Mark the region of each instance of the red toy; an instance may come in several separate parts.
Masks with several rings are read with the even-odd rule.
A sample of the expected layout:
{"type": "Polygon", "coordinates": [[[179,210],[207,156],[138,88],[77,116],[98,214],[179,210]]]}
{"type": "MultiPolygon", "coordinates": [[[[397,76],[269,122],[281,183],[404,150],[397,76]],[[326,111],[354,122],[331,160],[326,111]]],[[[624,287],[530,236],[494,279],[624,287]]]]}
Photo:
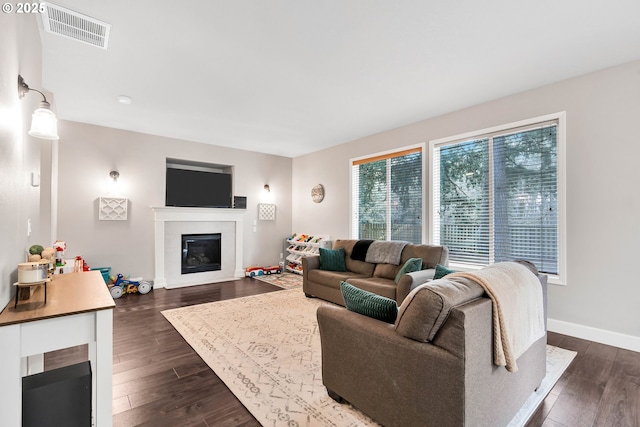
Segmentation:
{"type": "Polygon", "coordinates": [[[274,274],[279,274],[283,272],[279,265],[274,266],[270,266],[266,267],[258,266],[251,266],[246,268],[245,272],[245,276],[251,277],[274,274]]]}

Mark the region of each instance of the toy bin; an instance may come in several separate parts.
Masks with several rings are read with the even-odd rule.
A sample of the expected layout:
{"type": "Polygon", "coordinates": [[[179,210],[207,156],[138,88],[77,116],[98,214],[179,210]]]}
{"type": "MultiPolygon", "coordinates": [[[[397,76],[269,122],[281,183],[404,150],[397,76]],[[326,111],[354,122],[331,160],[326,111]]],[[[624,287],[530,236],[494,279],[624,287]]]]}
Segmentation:
{"type": "Polygon", "coordinates": [[[104,282],[105,280],[105,285],[109,283],[111,267],[100,267],[98,268],[91,268],[91,271],[97,270],[98,272],[99,270],[102,275],[104,282]]]}

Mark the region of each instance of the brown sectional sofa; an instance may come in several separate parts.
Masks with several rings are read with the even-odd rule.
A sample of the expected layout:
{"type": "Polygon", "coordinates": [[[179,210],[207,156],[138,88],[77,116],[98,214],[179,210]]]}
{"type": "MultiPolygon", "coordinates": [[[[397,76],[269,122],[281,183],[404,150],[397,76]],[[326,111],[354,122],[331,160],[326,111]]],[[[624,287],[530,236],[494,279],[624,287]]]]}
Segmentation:
{"type": "Polygon", "coordinates": [[[396,265],[383,263],[377,264],[351,259],[351,255],[357,240],[347,239],[334,241],[333,249],[343,248],[345,252],[345,261],[347,272],[320,270],[320,256],[315,256],[303,258],[303,290],[307,296],[321,298],[344,306],[344,302],[340,288],[340,282],[346,281],[357,287],[382,296],[396,300],[399,305],[412,289],[433,278],[435,265],[439,264],[444,266],[448,266],[448,249],[444,246],[440,246],[408,244],[402,249],[400,264],[396,265]],[[397,285],[394,281],[396,275],[409,258],[421,258],[423,263],[421,271],[406,274],[402,276],[397,285]]]}
{"type": "MultiPolygon", "coordinates": [[[[346,400],[386,427],[428,426],[448,426],[491,427],[506,426],[526,400],[540,384],[546,373],[546,334],[534,342],[517,360],[518,372],[511,372],[493,363],[492,303],[478,284],[465,277],[444,278],[419,286],[403,301],[395,324],[390,324],[332,305],[318,307],[317,315],[322,345],[322,378],[330,396],[339,402],[346,400]]],[[[543,309],[546,314],[546,276],[539,275],[543,296],[543,309]]]]}

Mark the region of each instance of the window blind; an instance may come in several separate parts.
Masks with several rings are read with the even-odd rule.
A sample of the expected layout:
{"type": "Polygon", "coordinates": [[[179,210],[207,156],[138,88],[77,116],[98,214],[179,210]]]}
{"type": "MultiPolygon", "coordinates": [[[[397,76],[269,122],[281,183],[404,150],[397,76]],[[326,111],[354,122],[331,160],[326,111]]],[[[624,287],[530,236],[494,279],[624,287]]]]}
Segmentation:
{"type": "Polygon", "coordinates": [[[433,153],[434,180],[433,187],[433,224],[434,242],[448,246],[451,261],[479,265],[484,265],[516,259],[526,259],[535,263],[540,271],[552,274],[558,274],[558,187],[557,122],[548,122],[477,137],[471,140],[449,142],[435,147],[433,153]]]}
{"type": "Polygon", "coordinates": [[[352,237],[359,239],[390,240],[403,240],[415,243],[422,243],[422,148],[418,147],[392,153],[377,155],[352,161],[352,237]]]}
{"type": "Polygon", "coordinates": [[[484,138],[444,146],[434,152],[434,168],[435,176],[434,185],[437,191],[434,220],[434,241],[447,246],[449,250],[451,260],[466,263],[486,265],[490,262],[491,226],[489,158],[489,139],[484,138]]]}

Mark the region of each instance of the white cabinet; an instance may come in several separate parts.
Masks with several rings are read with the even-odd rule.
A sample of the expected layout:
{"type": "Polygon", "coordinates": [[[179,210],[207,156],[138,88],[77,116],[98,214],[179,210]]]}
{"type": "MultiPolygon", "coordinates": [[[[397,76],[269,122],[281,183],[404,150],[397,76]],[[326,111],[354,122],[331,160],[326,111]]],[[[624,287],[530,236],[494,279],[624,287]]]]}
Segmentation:
{"type": "Polygon", "coordinates": [[[287,238],[288,245],[287,250],[288,254],[286,258],[286,271],[302,274],[302,258],[319,254],[319,248],[331,248],[331,242],[328,235],[315,235],[297,233],[287,238]]]}

